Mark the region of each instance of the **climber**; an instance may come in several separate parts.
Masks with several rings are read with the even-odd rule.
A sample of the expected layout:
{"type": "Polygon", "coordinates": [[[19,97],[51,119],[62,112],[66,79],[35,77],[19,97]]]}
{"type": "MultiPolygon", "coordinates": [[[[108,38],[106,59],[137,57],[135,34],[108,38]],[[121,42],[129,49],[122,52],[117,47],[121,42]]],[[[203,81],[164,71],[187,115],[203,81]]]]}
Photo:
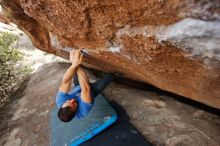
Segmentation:
{"type": "Polygon", "coordinates": [[[78,49],[80,50],[74,50],[70,51],[70,60],[72,64],[69,68],[65,73],[62,79],[62,82],[58,92],[56,96],[56,103],[59,109],[58,114],[59,119],[64,122],[68,122],[72,120],[74,117],[78,118],[82,118],[86,116],[92,108],[93,106],[95,97],[100,93],[114,80],[115,76],[114,74],[107,74],[103,79],[99,80],[94,83],[89,83],[88,77],[87,76],[80,65],[82,63],[83,57],[82,53],[82,49],[78,49]],[[71,88],[72,78],[75,86],[72,90],[71,88]]]}

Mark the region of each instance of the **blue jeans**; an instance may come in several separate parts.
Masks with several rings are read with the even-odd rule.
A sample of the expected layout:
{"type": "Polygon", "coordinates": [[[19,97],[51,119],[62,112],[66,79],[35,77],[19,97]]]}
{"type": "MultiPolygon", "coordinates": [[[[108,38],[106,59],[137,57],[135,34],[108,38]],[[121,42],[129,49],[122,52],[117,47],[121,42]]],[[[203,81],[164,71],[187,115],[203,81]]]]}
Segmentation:
{"type": "MultiPolygon", "coordinates": [[[[110,74],[107,74],[101,79],[93,83],[90,83],[90,86],[95,97],[99,94],[113,81],[115,77],[114,74],[108,73],[110,74]]],[[[75,75],[73,79],[75,81],[73,81],[75,86],[79,85],[79,83],[77,75],[75,75]]]]}

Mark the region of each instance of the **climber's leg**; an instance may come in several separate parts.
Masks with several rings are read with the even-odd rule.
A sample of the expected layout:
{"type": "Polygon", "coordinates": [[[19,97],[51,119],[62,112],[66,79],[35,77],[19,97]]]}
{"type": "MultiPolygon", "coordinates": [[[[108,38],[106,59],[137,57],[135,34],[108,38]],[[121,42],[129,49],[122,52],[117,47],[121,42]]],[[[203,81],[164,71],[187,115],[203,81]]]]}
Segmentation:
{"type": "Polygon", "coordinates": [[[105,75],[103,79],[99,80],[94,83],[89,84],[91,85],[91,88],[95,96],[96,96],[102,92],[115,78],[115,75],[110,73],[106,75],[105,75]]]}

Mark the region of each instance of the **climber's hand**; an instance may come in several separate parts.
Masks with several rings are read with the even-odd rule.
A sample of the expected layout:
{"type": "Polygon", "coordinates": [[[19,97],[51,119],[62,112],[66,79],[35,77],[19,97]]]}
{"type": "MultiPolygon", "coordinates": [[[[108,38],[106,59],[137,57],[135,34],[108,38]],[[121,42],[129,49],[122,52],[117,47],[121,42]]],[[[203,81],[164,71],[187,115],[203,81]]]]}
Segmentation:
{"type": "Polygon", "coordinates": [[[77,49],[79,50],[71,50],[70,53],[70,61],[72,62],[72,66],[74,67],[78,67],[82,62],[83,58],[83,55],[80,53],[82,49],[77,49]]]}

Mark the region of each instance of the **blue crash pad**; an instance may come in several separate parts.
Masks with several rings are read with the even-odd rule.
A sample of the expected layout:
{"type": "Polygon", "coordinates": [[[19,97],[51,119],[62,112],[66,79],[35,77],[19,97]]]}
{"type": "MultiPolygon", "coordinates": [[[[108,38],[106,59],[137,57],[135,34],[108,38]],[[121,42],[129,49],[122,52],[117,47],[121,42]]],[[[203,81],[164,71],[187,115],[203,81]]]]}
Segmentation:
{"type": "Polygon", "coordinates": [[[51,135],[50,140],[51,146],[76,146],[90,139],[105,129],[112,124],[117,120],[117,115],[115,111],[109,104],[101,94],[96,97],[94,106],[90,112],[85,118],[79,119],[74,119],[70,122],[66,123],[60,121],[57,116],[58,109],[57,107],[52,110],[51,115],[50,121],[51,135]]]}

